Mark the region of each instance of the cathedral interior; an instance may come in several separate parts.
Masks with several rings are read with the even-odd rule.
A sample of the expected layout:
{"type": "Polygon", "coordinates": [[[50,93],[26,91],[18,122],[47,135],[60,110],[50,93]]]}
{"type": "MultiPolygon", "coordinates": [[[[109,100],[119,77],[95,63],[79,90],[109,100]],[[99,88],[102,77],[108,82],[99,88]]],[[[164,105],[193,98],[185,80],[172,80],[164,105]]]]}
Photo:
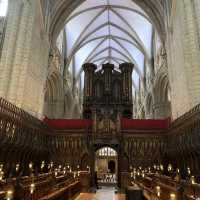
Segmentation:
{"type": "Polygon", "coordinates": [[[145,200],[200,200],[200,45],[200,0],[0,0],[0,200],[145,200]]]}

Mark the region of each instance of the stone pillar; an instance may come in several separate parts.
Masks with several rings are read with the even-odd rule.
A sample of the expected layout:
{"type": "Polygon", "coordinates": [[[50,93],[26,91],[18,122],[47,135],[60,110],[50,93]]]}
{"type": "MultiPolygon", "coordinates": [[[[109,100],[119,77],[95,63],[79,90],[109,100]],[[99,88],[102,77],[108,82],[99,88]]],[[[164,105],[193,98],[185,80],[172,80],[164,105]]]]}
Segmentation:
{"type": "Polygon", "coordinates": [[[30,45],[32,37],[33,32],[34,14],[35,16],[34,9],[34,3],[30,4],[30,3],[26,1],[22,4],[21,13],[21,19],[19,25],[18,37],[16,39],[16,44],[14,60],[13,64],[12,71],[7,98],[13,103],[21,107],[22,103],[23,96],[23,92],[25,77],[27,74],[27,70],[30,52],[30,45]],[[22,82],[22,84],[19,83],[22,82]]]}
{"type": "Polygon", "coordinates": [[[4,41],[0,63],[0,72],[1,70],[0,77],[0,96],[6,98],[7,98],[7,94],[11,77],[14,58],[16,47],[16,41],[18,36],[19,26],[21,18],[23,5],[21,0],[10,0],[9,3],[8,9],[7,24],[4,41]]]}
{"type": "Polygon", "coordinates": [[[172,96],[172,108],[173,118],[177,118],[186,112],[200,102],[200,70],[199,41],[199,18],[200,8],[198,0],[185,0],[181,1],[173,1],[173,8],[169,26],[167,32],[167,39],[166,44],[168,64],[170,84],[171,88],[172,96]],[[176,28],[179,27],[179,29],[176,28]]]}

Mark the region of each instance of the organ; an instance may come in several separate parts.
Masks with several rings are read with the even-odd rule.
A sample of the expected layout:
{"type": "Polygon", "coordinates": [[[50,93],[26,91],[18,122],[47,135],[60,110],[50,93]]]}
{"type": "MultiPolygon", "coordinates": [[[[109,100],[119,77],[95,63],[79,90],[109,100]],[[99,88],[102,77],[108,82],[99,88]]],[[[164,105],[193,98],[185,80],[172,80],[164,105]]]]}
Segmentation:
{"type": "Polygon", "coordinates": [[[96,113],[97,117],[101,118],[102,117],[116,119],[119,114],[121,117],[132,118],[132,111],[133,107],[132,100],[132,73],[134,66],[132,63],[124,63],[119,65],[119,68],[117,68],[112,64],[108,63],[102,65],[102,68],[97,70],[97,66],[91,63],[87,63],[83,65],[83,69],[85,74],[84,87],[83,118],[90,119],[94,119],[96,113]]]}

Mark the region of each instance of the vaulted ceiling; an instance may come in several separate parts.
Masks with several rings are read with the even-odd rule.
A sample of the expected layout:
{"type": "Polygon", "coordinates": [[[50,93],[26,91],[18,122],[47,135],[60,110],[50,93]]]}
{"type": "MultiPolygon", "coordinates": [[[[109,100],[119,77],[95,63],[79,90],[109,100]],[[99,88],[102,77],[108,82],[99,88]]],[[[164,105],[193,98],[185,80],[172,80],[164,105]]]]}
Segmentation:
{"type": "MultiPolygon", "coordinates": [[[[87,0],[50,0],[51,2],[51,17],[50,34],[52,38],[52,41],[55,41],[60,31],[64,26],[66,23],[66,21],[70,14],[79,6],[87,0]]],[[[163,1],[164,0],[129,0],[132,1],[143,9],[147,14],[152,23],[158,32],[163,42],[165,38],[164,16],[163,1]]]]}
{"type": "Polygon", "coordinates": [[[80,1],[75,1],[69,5],[66,1],[59,0],[57,4],[54,4],[54,9],[52,13],[52,18],[53,20],[51,28],[52,34],[52,41],[56,34],[58,28],[65,27],[67,42],[67,67],[75,65],[75,81],[79,80],[82,72],[81,67],[84,62],[92,62],[100,66],[104,63],[108,62],[112,63],[116,66],[123,62],[131,62],[135,64],[135,69],[133,73],[133,85],[137,91],[140,80],[143,80],[146,67],[151,67],[152,49],[152,41],[154,32],[157,31],[162,41],[164,34],[162,24],[162,6],[160,0],[155,4],[156,0],[141,1],[123,0],[104,0],[98,1],[94,0],[80,1]],[[68,8],[69,13],[63,10],[64,7],[68,8]],[[60,18],[56,20],[58,13],[60,18]]]}

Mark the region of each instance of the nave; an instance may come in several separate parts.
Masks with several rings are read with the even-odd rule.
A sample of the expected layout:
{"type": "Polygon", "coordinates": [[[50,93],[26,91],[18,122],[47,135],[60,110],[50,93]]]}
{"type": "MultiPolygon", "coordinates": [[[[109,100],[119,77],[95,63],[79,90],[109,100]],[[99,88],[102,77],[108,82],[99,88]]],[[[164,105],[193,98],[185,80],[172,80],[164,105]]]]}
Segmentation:
{"type": "Polygon", "coordinates": [[[125,194],[115,194],[115,188],[113,187],[103,187],[99,189],[98,189],[96,193],[82,193],[74,200],[125,200],[125,194]]]}

